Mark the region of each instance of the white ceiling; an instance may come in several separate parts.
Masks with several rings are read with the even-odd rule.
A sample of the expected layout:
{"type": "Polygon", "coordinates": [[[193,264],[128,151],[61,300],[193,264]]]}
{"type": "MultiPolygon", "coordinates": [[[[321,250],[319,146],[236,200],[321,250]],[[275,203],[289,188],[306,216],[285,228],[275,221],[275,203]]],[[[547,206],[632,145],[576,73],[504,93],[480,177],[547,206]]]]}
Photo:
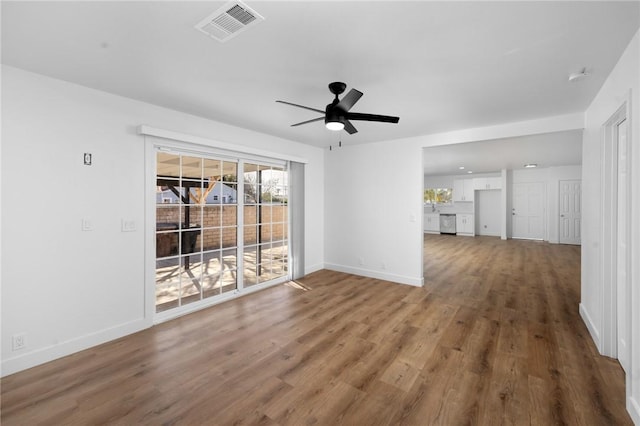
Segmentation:
{"type": "Polygon", "coordinates": [[[399,125],[355,121],[359,134],[342,136],[345,144],[365,143],[585,111],[640,24],[639,2],[483,2],[357,1],[353,2],[247,1],[266,21],[222,44],[192,28],[225,2],[176,1],[104,2],[2,2],[2,63],[79,84],[280,137],[320,146],[335,144],[339,135],[325,129],[321,121],[292,129],[290,124],[317,117],[315,113],[273,102],[280,99],[321,109],[332,100],[326,84],[341,80],[365,93],[352,111],[401,116],[399,125]],[[567,83],[567,75],[586,67],[591,76],[580,83],[567,83]]]}
{"type": "Polygon", "coordinates": [[[475,174],[479,173],[498,172],[502,169],[523,169],[525,164],[536,164],[542,168],[582,164],[582,130],[569,131],[484,141],[424,148],[423,165],[425,175],[458,175],[471,171],[475,174]],[[465,170],[459,170],[462,165],[465,170]]]}

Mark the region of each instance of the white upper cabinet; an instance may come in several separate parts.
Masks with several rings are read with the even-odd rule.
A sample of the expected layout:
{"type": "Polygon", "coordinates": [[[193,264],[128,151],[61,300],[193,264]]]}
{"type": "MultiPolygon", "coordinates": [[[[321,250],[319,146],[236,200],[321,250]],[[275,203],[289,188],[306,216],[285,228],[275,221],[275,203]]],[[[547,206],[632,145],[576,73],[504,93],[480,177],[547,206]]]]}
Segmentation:
{"type": "Polygon", "coordinates": [[[453,184],[453,202],[474,202],[474,184],[473,179],[454,179],[453,184]]]}
{"type": "Polygon", "coordinates": [[[482,178],[473,178],[473,186],[475,190],[486,190],[501,189],[501,177],[486,177],[482,178]]]}

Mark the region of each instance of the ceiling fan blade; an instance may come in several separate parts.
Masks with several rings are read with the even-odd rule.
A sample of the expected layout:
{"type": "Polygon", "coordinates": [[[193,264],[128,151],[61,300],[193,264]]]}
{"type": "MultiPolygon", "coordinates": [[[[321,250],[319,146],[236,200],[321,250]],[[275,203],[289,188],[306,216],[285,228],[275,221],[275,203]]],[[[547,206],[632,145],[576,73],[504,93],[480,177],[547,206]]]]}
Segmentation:
{"type": "Polygon", "coordinates": [[[345,111],[349,111],[353,106],[363,95],[363,93],[355,89],[351,89],[339,102],[336,106],[344,110],[345,111]]]}
{"type": "Polygon", "coordinates": [[[347,113],[345,118],[351,120],[372,121],[392,123],[398,123],[399,117],[372,114],[358,113],[347,113]]]}
{"type": "Polygon", "coordinates": [[[325,116],[321,117],[305,121],[294,124],[291,125],[291,127],[299,126],[305,124],[322,120],[324,120],[325,116]]]}
{"type": "Polygon", "coordinates": [[[276,100],[277,103],[281,103],[297,107],[313,111],[323,114],[325,114],[325,111],[305,106],[292,103],[284,101],[278,100],[276,100]]]}
{"type": "Polygon", "coordinates": [[[352,134],[357,133],[357,129],[353,126],[351,122],[345,119],[344,124],[344,130],[345,130],[350,134],[352,134]]]}

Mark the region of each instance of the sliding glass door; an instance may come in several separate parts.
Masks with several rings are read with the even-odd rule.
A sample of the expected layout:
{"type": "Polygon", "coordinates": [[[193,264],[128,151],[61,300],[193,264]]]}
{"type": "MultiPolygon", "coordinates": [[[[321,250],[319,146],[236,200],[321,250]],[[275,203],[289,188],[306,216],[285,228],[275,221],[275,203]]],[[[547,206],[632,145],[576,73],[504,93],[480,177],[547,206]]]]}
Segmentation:
{"type": "Polygon", "coordinates": [[[252,286],[268,285],[288,276],[288,174],[285,165],[272,165],[241,159],[216,158],[210,155],[158,150],[156,154],[156,313],[180,308],[189,304],[201,304],[230,292],[239,293],[252,286]]]}
{"type": "Polygon", "coordinates": [[[244,189],[245,193],[243,250],[244,255],[243,282],[245,286],[250,286],[287,275],[288,264],[288,173],[284,168],[250,163],[244,163],[244,189]]]}

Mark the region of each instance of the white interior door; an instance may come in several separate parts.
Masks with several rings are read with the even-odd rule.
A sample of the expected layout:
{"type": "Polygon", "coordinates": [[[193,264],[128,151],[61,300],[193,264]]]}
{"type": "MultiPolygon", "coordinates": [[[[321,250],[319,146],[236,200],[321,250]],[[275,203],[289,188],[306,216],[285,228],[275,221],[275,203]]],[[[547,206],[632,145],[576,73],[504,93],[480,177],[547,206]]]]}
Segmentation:
{"type": "Polygon", "coordinates": [[[617,292],[616,296],[617,302],[617,329],[618,359],[624,370],[628,372],[628,358],[629,350],[627,338],[628,334],[627,309],[628,280],[629,254],[627,241],[629,237],[628,214],[629,189],[628,184],[628,157],[627,123],[626,119],[617,124],[616,136],[618,166],[617,175],[617,237],[616,258],[617,292]]]}
{"type": "Polygon", "coordinates": [[[532,182],[530,183],[513,183],[512,228],[512,237],[518,239],[527,239],[544,240],[544,184],[541,182],[532,182]]]}
{"type": "Polygon", "coordinates": [[[569,244],[580,245],[581,241],[581,236],[580,232],[581,226],[581,180],[560,180],[559,197],[559,242],[563,244],[569,244]]]}

